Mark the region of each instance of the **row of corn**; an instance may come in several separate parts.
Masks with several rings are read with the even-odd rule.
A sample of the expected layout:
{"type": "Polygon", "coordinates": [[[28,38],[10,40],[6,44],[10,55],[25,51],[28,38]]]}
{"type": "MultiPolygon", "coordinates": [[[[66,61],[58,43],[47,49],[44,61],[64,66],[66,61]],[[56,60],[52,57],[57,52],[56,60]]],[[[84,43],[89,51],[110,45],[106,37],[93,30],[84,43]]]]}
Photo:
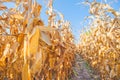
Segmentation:
{"type": "Polygon", "coordinates": [[[84,59],[88,61],[92,67],[100,73],[100,76],[102,80],[116,80],[120,79],[120,13],[116,11],[110,6],[108,4],[102,3],[100,3],[95,1],[93,2],[87,2],[85,3],[90,4],[90,12],[91,16],[88,17],[86,21],[88,21],[88,23],[89,29],[88,29],[80,35],[80,42],[78,48],[79,46],[79,51],[81,55],[82,55],[84,59]]]}
{"type": "Polygon", "coordinates": [[[48,9],[46,12],[48,16],[48,25],[46,26],[40,17],[40,13],[42,6],[37,3],[36,0],[4,0],[0,1],[0,11],[1,9],[2,13],[0,16],[0,80],[53,80],[51,79],[58,80],[68,80],[68,77],[71,72],[71,70],[72,64],[74,60],[75,46],[73,37],[72,33],[70,29],[70,24],[68,21],[64,21],[64,18],[62,14],[58,12],[55,12],[52,6],[52,0],[49,1],[47,5],[48,9]],[[15,8],[9,8],[3,4],[7,2],[10,2],[15,4],[15,8]],[[59,15],[59,20],[55,18],[59,15]]]}

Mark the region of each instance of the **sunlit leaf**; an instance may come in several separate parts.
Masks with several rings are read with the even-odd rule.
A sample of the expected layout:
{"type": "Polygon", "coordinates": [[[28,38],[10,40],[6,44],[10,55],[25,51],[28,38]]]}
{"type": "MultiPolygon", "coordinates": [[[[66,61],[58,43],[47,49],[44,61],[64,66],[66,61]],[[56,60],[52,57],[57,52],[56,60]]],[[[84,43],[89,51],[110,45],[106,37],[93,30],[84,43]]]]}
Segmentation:
{"type": "Polygon", "coordinates": [[[22,80],[31,80],[30,73],[29,65],[26,63],[23,65],[22,74],[22,80]]]}
{"type": "Polygon", "coordinates": [[[39,28],[35,28],[33,32],[33,35],[31,35],[30,40],[30,52],[31,54],[35,54],[37,52],[39,43],[40,36],[40,32],[39,28]]]}
{"type": "Polygon", "coordinates": [[[51,45],[51,43],[50,36],[46,33],[41,31],[41,39],[49,45],[51,45]]]}
{"type": "Polygon", "coordinates": [[[1,2],[0,5],[0,10],[4,10],[8,8],[5,6],[4,6],[1,2]]]}

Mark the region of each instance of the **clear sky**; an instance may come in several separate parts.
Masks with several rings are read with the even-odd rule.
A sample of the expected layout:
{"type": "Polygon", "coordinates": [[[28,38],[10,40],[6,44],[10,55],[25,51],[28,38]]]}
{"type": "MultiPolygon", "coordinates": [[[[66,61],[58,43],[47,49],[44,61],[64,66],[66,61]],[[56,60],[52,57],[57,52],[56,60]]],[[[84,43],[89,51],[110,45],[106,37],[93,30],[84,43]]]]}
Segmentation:
{"type": "MultiPolygon", "coordinates": [[[[84,0],[54,0],[54,4],[53,5],[54,9],[60,12],[64,15],[65,20],[66,20],[70,21],[72,29],[72,31],[75,36],[75,40],[78,40],[79,39],[80,31],[80,29],[81,31],[83,27],[83,23],[82,23],[84,20],[85,16],[89,16],[89,10],[88,12],[89,7],[82,4],[83,1],[84,3],[84,0]]],[[[109,3],[114,9],[119,10],[120,6],[120,0],[103,0],[108,2],[106,3],[109,3]]],[[[43,0],[38,0],[38,1],[42,6],[43,4],[43,7],[41,16],[44,22],[45,21],[46,23],[47,17],[45,13],[45,8],[46,10],[45,4],[43,0]]],[[[102,0],[96,0],[100,2],[102,0]]]]}
{"type": "MultiPolygon", "coordinates": [[[[84,3],[84,0],[54,0],[54,4],[53,5],[54,9],[60,12],[64,15],[65,20],[66,20],[70,21],[73,34],[74,34],[76,40],[80,39],[79,38],[80,32],[81,29],[82,31],[83,25],[85,23],[81,23],[84,21],[85,16],[89,16],[89,10],[88,12],[89,7],[82,4],[83,1],[84,3]]],[[[47,23],[47,15],[45,13],[46,9],[47,9],[44,1],[48,1],[46,0],[37,0],[39,4],[41,4],[43,8],[42,9],[41,14],[40,16],[42,20],[46,23],[47,23]]],[[[120,0],[105,0],[103,0],[108,2],[106,3],[110,3],[113,8],[117,10],[119,10],[120,6],[120,0]]],[[[12,2],[11,4],[9,3],[5,3],[5,5],[9,6],[7,7],[11,7],[13,6],[12,2]]],[[[100,2],[102,0],[96,0],[100,2]]]]}

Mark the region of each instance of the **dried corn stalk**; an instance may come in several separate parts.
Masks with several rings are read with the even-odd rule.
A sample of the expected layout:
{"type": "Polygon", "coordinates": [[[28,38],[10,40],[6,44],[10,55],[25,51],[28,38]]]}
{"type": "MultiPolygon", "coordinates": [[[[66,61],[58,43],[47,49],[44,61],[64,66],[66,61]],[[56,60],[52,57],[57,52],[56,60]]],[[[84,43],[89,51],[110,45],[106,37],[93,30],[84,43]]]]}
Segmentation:
{"type": "Polygon", "coordinates": [[[60,80],[67,80],[71,70],[72,63],[74,59],[75,47],[73,40],[73,36],[72,34],[69,26],[70,26],[69,22],[65,21],[64,22],[63,16],[59,13],[61,17],[59,21],[56,20],[57,12],[53,11],[52,5],[52,1],[49,1],[48,10],[48,14],[49,18],[48,22],[48,26],[45,26],[43,22],[40,18],[41,5],[40,5],[35,1],[37,0],[4,0],[0,1],[0,10],[4,10],[2,14],[1,16],[0,14],[0,80],[8,79],[9,80],[53,80],[51,79],[60,80]],[[5,2],[11,2],[15,3],[16,8],[8,8],[2,4],[5,2]]]}
{"type": "Polygon", "coordinates": [[[81,41],[80,42],[79,47],[79,51],[82,56],[91,64],[91,66],[99,71],[101,76],[101,79],[105,80],[109,80],[113,79],[116,80],[120,78],[120,13],[116,11],[111,7],[108,4],[100,3],[94,1],[90,3],[90,11],[91,15],[90,18],[92,18],[92,21],[91,21],[89,26],[90,28],[87,32],[83,32],[80,36],[81,41]]]}

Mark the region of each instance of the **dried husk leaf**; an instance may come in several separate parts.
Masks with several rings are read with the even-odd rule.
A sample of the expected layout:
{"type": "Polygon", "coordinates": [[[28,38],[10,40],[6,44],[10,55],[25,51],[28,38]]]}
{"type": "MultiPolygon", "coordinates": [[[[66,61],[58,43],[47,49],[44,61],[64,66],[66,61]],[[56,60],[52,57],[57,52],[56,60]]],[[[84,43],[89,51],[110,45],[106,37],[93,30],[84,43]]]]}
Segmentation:
{"type": "Polygon", "coordinates": [[[22,71],[23,69],[22,74],[22,80],[31,80],[30,73],[29,65],[26,63],[23,65],[23,67],[22,71]]]}
{"type": "Polygon", "coordinates": [[[39,41],[40,36],[40,32],[39,28],[35,28],[37,29],[34,29],[32,34],[34,35],[31,35],[30,40],[30,53],[33,54],[37,53],[38,49],[39,41]]]}

